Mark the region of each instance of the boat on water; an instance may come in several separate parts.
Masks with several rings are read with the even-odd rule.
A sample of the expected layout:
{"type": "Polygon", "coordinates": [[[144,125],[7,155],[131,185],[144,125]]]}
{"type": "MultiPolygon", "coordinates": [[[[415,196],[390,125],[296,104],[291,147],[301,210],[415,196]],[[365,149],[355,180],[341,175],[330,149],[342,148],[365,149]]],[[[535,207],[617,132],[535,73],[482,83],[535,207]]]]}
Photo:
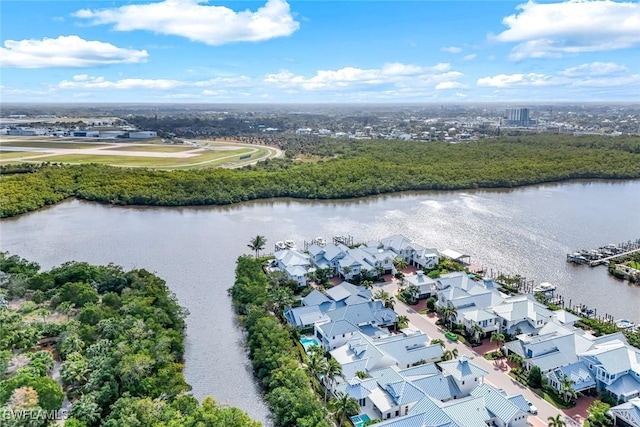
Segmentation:
{"type": "Polygon", "coordinates": [[[281,241],[277,241],[275,244],[275,251],[283,250],[287,248],[285,242],[281,241]]]}
{"type": "Polygon", "coordinates": [[[326,239],[322,237],[317,237],[315,240],[318,245],[322,247],[324,247],[326,244],[326,239]]]}
{"type": "Polygon", "coordinates": [[[284,243],[287,249],[295,249],[297,248],[296,243],[292,240],[286,240],[284,243]]]}
{"type": "Polygon", "coordinates": [[[533,292],[544,292],[542,293],[550,292],[554,291],[556,288],[556,286],[548,282],[543,282],[533,287],[533,292]]]}
{"type": "Polygon", "coordinates": [[[635,323],[627,319],[620,319],[615,322],[615,323],[618,328],[625,329],[631,329],[635,327],[635,323]]]}

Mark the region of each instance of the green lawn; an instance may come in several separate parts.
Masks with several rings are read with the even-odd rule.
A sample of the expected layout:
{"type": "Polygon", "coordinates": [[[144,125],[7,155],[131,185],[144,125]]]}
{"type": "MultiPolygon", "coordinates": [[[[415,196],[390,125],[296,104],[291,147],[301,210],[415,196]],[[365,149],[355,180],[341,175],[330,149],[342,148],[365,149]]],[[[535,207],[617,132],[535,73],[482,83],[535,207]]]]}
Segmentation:
{"type": "Polygon", "coordinates": [[[173,158],[169,157],[165,158],[155,157],[131,156],[99,155],[85,155],[81,154],[55,155],[39,159],[39,161],[44,161],[62,163],[95,163],[122,166],[138,167],[161,168],[192,168],[218,166],[222,164],[238,161],[241,155],[253,151],[249,147],[240,149],[227,151],[204,151],[200,154],[189,158],[173,158]],[[226,157],[234,156],[230,158],[226,157]]]}
{"type": "Polygon", "coordinates": [[[189,145],[185,145],[153,144],[140,144],[142,145],[130,146],[122,146],[114,145],[113,147],[107,148],[107,150],[128,151],[137,151],[160,152],[183,152],[192,150],[196,149],[189,145]]]}
{"type": "Polygon", "coordinates": [[[627,263],[630,267],[636,269],[636,270],[640,270],[640,262],[636,261],[631,261],[627,263]]]}
{"type": "Polygon", "coordinates": [[[23,157],[33,156],[37,155],[41,155],[44,153],[43,152],[21,151],[4,151],[0,150],[0,160],[11,159],[17,159],[23,157]]]}
{"type": "Polygon", "coordinates": [[[108,144],[100,143],[94,143],[96,144],[77,142],[68,142],[54,141],[50,142],[44,141],[36,141],[0,140],[0,146],[19,147],[47,148],[63,148],[72,149],[93,148],[97,148],[106,146],[108,144]]]}

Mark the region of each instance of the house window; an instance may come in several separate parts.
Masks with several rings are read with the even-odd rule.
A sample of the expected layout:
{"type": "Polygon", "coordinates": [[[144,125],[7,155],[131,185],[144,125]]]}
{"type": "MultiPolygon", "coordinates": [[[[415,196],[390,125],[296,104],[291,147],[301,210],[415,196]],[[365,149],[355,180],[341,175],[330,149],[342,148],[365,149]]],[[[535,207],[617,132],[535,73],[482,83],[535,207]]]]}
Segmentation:
{"type": "Polygon", "coordinates": [[[396,409],[395,414],[396,417],[399,416],[399,412],[401,411],[397,410],[396,409]]]}
{"type": "Polygon", "coordinates": [[[465,383],[465,381],[462,381],[462,385],[466,384],[465,383]]]}
{"type": "Polygon", "coordinates": [[[391,417],[391,413],[387,413],[386,416],[387,420],[388,419],[391,417]]]}
{"type": "Polygon", "coordinates": [[[361,399],[359,400],[359,404],[362,408],[363,407],[366,405],[366,399],[361,399]]]}

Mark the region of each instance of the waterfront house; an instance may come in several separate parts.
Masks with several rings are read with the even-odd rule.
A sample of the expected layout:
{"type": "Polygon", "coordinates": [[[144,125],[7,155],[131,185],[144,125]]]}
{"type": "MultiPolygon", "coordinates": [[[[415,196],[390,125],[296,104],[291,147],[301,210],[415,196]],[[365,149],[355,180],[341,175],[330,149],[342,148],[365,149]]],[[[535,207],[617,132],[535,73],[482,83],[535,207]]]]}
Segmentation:
{"type": "Polygon", "coordinates": [[[437,279],[435,285],[438,305],[442,307],[455,307],[457,311],[456,321],[464,325],[467,331],[471,332],[476,324],[481,326],[486,333],[500,329],[500,317],[490,308],[504,302],[505,296],[497,290],[493,281],[489,280],[474,281],[465,272],[454,272],[442,276],[437,279]]]}
{"type": "Polygon", "coordinates": [[[580,358],[588,366],[596,381],[597,390],[606,390],[616,397],[619,402],[625,402],[640,396],[640,351],[629,345],[624,338],[611,340],[607,342],[596,344],[589,350],[580,354],[580,358]]]}
{"type": "Polygon", "coordinates": [[[355,276],[370,277],[375,277],[381,274],[388,274],[394,272],[394,266],[393,262],[396,256],[394,252],[380,248],[375,247],[361,246],[362,247],[352,248],[348,250],[345,256],[338,261],[338,271],[347,281],[355,276]]]}
{"type": "Polygon", "coordinates": [[[286,274],[287,278],[298,283],[298,286],[302,287],[307,285],[309,273],[315,272],[315,268],[312,266],[311,257],[306,253],[293,249],[283,249],[285,250],[276,251],[275,254],[276,268],[286,274]]]}
{"type": "Polygon", "coordinates": [[[412,241],[403,235],[395,235],[385,238],[380,241],[380,247],[386,250],[393,251],[397,257],[404,259],[410,265],[424,269],[431,269],[435,268],[439,261],[439,252],[434,248],[428,248],[412,241]]]}
{"type": "Polygon", "coordinates": [[[428,277],[422,270],[418,270],[415,274],[403,277],[403,286],[415,286],[419,291],[418,295],[418,299],[425,299],[431,297],[432,295],[436,295],[436,281],[428,277]]]}
{"type": "Polygon", "coordinates": [[[303,328],[319,324],[343,319],[351,321],[355,320],[356,324],[365,322],[364,318],[370,319],[368,324],[379,322],[384,325],[389,325],[395,323],[397,316],[393,310],[387,309],[378,301],[372,305],[368,305],[371,300],[372,292],[364,287],[354,285],[347,282],[343,282],[331,288],[324,293],[314,289],[301,300],[303,306],[284,309],[284,315],[289,324],[298,328],[303,328]],[[367,308],[361,308],[357,310],[349,311],[345,319],[344,310],[336,313],[332,317],[327,314],[347,306],[367,303],[367,308]],[[375,310],[367,316],[366,311],[375,310]],[[359,314],[353,314],[353,319],[348,316],[355,312],[359,314]]]}
{"type": "Polygon", "coordinates": [[[530,333],[539,330],[551,320],[554,313],[543,304],[535,300],[534,296],[530,294],[525,294],[509,297],[499,304],[492,307],[492,309],[499,317],[501,332],[512,335],[518,333],[530,333]]]}
{"type": "Polygon", "coordinates": [[[322,246],[315,243],[308,246],[307,250],[312,259],[313,264],[319,269],[330,270],[330,277],[339,273],[339,260],[344,258],[349,249],[348,247],[341,243],[328,243],[322,246]]]}

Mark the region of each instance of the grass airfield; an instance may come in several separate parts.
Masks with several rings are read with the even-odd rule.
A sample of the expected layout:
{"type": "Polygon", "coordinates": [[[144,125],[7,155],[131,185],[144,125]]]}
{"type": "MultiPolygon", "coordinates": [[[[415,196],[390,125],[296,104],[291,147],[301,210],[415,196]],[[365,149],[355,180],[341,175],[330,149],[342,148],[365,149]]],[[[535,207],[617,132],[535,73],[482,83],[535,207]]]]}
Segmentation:
{"type": "Polygon", "coordinates": [[[281,151],[271,147],[252,145],[219,140],[199,140],[182,144],[167,144],[158,139],[148,140],[133,140],[125,142],[115,142],[111,140],[104,140],[80,138],[28,137],[2,136],[0,140],[0,164],[6,163],[27,162],[39,163],[43,162],[77,164],[95,163],[127,167],[140,167],[164,169],[181,169],[218,167],[235,168],[252,164],[258,161],[281,156],[281,151]]]}

